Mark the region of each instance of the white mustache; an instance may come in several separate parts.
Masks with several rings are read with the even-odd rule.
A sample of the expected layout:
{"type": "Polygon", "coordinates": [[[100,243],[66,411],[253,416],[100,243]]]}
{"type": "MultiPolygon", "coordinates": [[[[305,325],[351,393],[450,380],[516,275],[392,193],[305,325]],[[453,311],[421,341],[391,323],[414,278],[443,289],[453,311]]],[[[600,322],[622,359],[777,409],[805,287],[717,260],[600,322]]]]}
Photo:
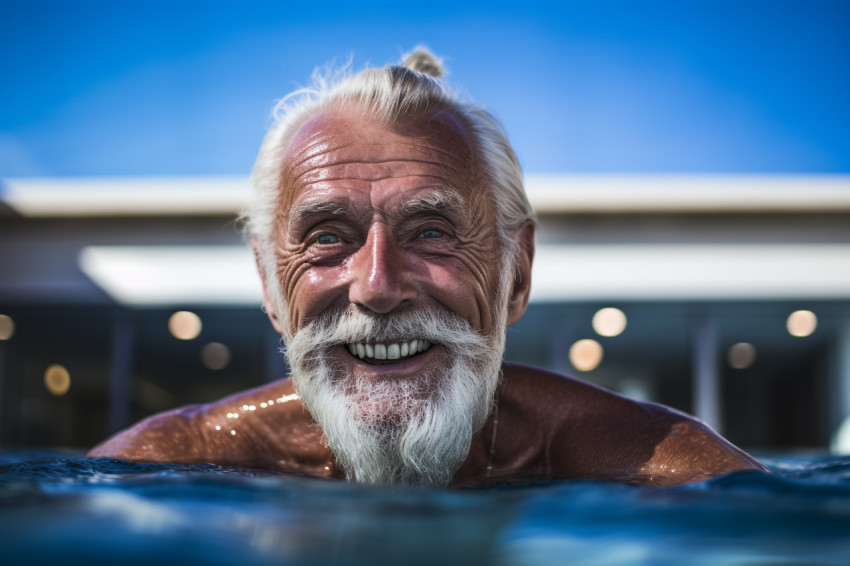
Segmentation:
{"type": "Polygon", "coordinates": [[[475,331],[465,319],[446,310],[431,308],[418,308],[384,314],[376,314],[364,311],[354,304],[345,309],[327,312],[313,320],[292,338],[290,351],[326,350],[335,346],[362,343],[387,343],[408,342],[412,340],[426,341],[466,355],[488,352],[487,337],[475,331]]]}

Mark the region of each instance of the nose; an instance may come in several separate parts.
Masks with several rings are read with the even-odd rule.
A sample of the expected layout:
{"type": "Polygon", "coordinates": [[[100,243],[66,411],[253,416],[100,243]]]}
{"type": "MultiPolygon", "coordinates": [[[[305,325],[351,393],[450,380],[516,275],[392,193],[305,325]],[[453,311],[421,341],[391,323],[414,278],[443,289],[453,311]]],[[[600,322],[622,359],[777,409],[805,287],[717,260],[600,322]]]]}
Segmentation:
{"type": "Polygon", "coordinates": [[[404,252],[393,239],[385,225],[377,223],[371,227],[366,242],[356,253],[352,259],[351,270],[351,280],[349,288],[349,301],[380,314],[384,314],[413,301],[417,295],[412,283],[404,252]]]}

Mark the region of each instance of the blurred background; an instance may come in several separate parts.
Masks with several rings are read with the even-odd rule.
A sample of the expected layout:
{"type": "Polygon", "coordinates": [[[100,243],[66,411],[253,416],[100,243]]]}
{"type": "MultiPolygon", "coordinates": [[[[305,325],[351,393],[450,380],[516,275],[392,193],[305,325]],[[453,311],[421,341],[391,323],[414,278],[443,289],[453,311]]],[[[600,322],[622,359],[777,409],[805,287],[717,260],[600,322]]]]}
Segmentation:
{"type": "Polygon", "coordinates": [[[848,1],[705,1],[432,2],[407,6],[388,2],[45,1],[0,0],[0,447],[86,447],[142,417],[184,404],[206,402],[286,375],[275,336],[260,308],[260,283],[234,220],[249,191],[248,176],[275,101],[307,81],[315,66],[351,60],[354,67],[392,62],[419,43],[445,57],[452,83],[502,119],[524,167],[528,191],[541,220],[531,305],[525,318],[509,330],[507,358],[553,368],[637,398],[658,401],[695,414],[745,448],[775,451],[819,450],[850,451],[850,7],[848,1]]]}

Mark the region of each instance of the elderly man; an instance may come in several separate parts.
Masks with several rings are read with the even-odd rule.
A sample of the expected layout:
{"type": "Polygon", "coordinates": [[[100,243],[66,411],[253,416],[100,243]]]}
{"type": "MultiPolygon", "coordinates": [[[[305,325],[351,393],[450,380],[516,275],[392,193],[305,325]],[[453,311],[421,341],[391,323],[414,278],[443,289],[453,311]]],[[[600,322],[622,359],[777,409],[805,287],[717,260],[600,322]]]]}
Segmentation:
{"type": "Polygon", "coordinates": [[[417,49],[399,66],[374,68],[333,80],[317,78],[315,89],[300,91],[280,103],[277,122],[265,139],[252,175],[256,195],[245,216],[265,290],[265,309],[275,329],[283,335],[292,377],[209,405],[187,407],[152,417],[95,447],[88,455],[158,462],[206,462],[286,471],[370,483],[429,485],[474,485],[520,478],[609,478],[646,484],[673,484],[696,481],[736,470],[765,468],[694,419],[659,405],[635,402],[566,376],[502,361],[506,327],[523,317],[529,298],[535,219],[523,189],[519,164],[497,121],[483,108],[459,98],[440,80],[441,64],[429,52],[417,49]]]}

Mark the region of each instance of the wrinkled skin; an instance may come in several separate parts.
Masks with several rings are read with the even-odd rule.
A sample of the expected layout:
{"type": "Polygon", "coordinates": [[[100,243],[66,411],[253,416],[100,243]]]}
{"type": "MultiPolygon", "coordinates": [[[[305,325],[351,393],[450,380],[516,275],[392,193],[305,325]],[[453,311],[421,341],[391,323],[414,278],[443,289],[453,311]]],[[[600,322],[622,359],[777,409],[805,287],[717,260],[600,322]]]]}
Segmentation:
{"type": "MultiPolygon", "coordinates": [[[[284,180],[277,222],[278,260],[275,277],[285,302],[272,300],[266,280],[266,310],[277,331],[292,335],[320,313],[353,305],[377,313],[425,306],[446,309],[463,317],[476,330],[486,334],[498,331],[499,256],[492,204],[479,184],[464,130],[450,114],[423,118],[389,129],[351,109],[318,116],[300,128],[284,160],[284,180]]],[[[454,477],[454,485],[477,485],[509,478],[609,478],[638,483],[667,485],[690,482],[741,469],[765,470],[759,463],[689,416],[658,405],[633,401],[577,380],[533,367],[504,363],[497,409],[473,438],[467,458],[454,477]]],[[[317,425],[287,379],[207,405],[182,408],[147,419],[94,448],[89,454],[144,461],[206,462],[295,472],[322,477],[344,478],[317,425]]],[[[437,344],[429,351],[397,363],[374,366],[351,355],[340,345],[332,355],[353,376],[377,380],[414,379],[424,368],[446,365],[445,353],[437,344]]],[[[529,224],[518,233],[521,252],[507,300],[506,321],[510,325],[523,317],[528,301],[533,253],[533,226],[529,224]]]]}

